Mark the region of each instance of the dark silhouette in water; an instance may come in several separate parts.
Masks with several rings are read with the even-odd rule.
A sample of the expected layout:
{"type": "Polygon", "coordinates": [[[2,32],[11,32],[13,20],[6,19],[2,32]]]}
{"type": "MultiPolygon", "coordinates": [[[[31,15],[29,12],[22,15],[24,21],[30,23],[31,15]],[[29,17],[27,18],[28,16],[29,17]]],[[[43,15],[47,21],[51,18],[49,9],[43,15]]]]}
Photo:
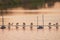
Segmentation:
{"type": "Polygon", "coordinates": [[[11,26],[10,22],[9,24],[8,22],[8,28],[10,31],[11,26]]]}
{"type": "Polygon", "coordinates": [[[7,28],[3,25],[2,24],[1,29],[4,29],[7,28]]]}
{"type": "Polygon", "coordinates": [[[58,23],[56,23],[56,28],[58,31],[59,26],[58,28],[58,23]]]}
{"type": "Polygon", "coordinates": [[[8,23],[8,27],[9,31],[11,28],[12,25],[13,27],[13,23],[8,23]]]}
{"type": "Polygon", "coordinates": [[[32,31],[33,27],[33,23],[30,24],[30,28],[32,31]]]}
{"type": "Polygon", "coordinates": [[[38,22],[38,15],[37,18],[37,29],[44,29],[44,15],[42,13],[42,21],[43,25],[41,26],[42,25],[38,25],[39,20],[38,22]]]}
{"type": "Polygon", "coordinates": [[[20,23],[16,23],[16,31],[19,27],[18,28],[19,24],[20,23]]]}
{"type": "Polygon", "coordinates": [[[43,29],[43,26],[38,26],[37,29],[43,29]]]}
{"type": "Polygon", "coordinates": [[[26,25],[24,21],[23,26],[23,30],[25,30],[25,27],[26,25]]]}
{"type": "Polygon", "coordinates": [[[49,23],[48,28],[49,26],[49,31],[51,28],[51,23],[49,23]]]}
{"type": "Polygon", "coordinates": [[[5,29],[6,28],[4,24],[4,20],[3,9],[0,10],[0,11],[2,18],[2,24],[1,29],[5,29]]]}

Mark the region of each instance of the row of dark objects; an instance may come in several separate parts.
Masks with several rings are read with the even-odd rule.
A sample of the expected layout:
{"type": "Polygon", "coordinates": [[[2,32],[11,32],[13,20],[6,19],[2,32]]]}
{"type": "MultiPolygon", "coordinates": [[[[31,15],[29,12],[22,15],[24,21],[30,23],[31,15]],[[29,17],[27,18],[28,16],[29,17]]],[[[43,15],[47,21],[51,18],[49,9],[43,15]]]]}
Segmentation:
{"type": "MultiPolygon", "coordinates": [[[[49,29],[53,28],[50,26],[55,26],[57,30],[59,27],[58,23],[51,25],[51,23],[48,24],[49,29]]],[[[44,29],[44,26],[37,25],[37,29],[44,29]]],[[[10,31],[11,24],[12,23],[8,23],[8,28],[10,31]]],[[[30,24],[30,28],[32,31],[33,27],[33,23],[30,24]]],[[[5,29],[6,28],[3,24],[0,28],[1,29],[5,29]]],[[[23,23],[23,29],[25,29],[26,25],[27,24],[23,23]]],[[[19,23],[16,23],[16,29],[20,28],[18,27],[19,23]]]]}

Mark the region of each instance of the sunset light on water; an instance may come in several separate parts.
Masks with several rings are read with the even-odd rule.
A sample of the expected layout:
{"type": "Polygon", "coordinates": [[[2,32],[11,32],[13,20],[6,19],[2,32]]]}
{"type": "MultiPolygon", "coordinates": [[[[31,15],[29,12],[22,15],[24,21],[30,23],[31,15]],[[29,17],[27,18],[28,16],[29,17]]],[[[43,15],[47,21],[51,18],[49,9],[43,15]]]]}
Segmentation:
{"type": "MultiPolygon", "coordinates": [[[[54,0],[52,4],[52,0],[51,3],[47,2],[46,3],[43,1],[42,0],[39,6],[35,4],[32,2],[32,6],[29,1],[27,3],[27,1],[22,2],[22,4],[19,4],[21,5],[17,4],[19,5],[15,4],[17,5],[16,7],[14,3],[16,2],[17,3],[21,3],[20,2],[20,0],[18,1],[15,0],[13,3],[11,1],[11,4],[10,4],[10,1],[6,2],[9,3],[9,5],[7,3],[8,6],[11,5],[12,3],[12,5],[14,4],[14,6],[10,6],[8,9],[5,9],[6,5],[5,7],[2,6],[3,4],[4,3],[0,2],[1,5],[0,6],[0,40],[60,40],[60,1],[55,2],[54,0]],[[35,6],[35,8],[38,7],[37,9],[34,9],[35,6]],[[26,3],[24,4],[23,5],[24,2],[26,3]],[[44,5],[41,4],[42,2],[43,4],[44,5]],[[2,9],[3,7],[4,9],[5,10],[2,9]],[[18,5],[20,6],[19,8],[18,5]]],[[[39,0],[38,4],[40,2],[39,0]]]]}

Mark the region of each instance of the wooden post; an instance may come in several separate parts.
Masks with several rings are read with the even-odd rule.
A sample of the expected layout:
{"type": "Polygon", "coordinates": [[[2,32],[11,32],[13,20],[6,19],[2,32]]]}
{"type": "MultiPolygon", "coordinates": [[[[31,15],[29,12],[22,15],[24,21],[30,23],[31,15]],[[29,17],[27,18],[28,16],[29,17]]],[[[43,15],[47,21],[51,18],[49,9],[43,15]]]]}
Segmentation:
{"type": "Polygon", "coordinates": [[[37,17],[37,28],[38,26],[38,15],[37,17]]]}
{"type": "Polygon", "coordinates": [[[4,14],[3,9],[1,9],[2,20],[2,24],[1,29],[5,29],[6,27],[4,25],[4,19],[3,12],[4,14]]]}
{"type": "Polygon", "coordinates": [[[42,14],[42,19],[43,27],[44,29],[44,14],[42,14]]]}

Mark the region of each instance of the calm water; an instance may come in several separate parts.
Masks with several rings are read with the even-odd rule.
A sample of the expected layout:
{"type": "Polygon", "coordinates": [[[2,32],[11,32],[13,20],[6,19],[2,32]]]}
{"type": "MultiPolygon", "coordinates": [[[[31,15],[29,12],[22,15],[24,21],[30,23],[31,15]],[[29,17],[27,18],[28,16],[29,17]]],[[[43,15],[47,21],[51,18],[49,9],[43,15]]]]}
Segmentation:
{"type": "MultiPolygon", "coordinates": [[[[34,26],[33,30],[32,31],[28,28],[30,27],[26,27],[26,28],[25,32],[22,28],[23,27],[20,27],[20,25],[18,30],[14,29],[16,28],[12,26],[11,30],[9,31],[8,29],[2,30],[0,28],[0,40],[60,40],[60,27],[59,30],[56,30],[55,26],[54,28],[53,26],[51,30],[48,29],[48,27],[46,27],[42,30],[36,30],[38,29],[34,26]]],[[[21,26],[23,22],[27,23],[26,24],[26,25],[30,25],[31,21],[32,23],[33,21],[34,25],[37,25],[37,15],[38,17],[38,23],[39,25],[43,25],[42,20],[42,14],[24,14],[16,13],[12,13],[14,14],[5,15],[4,18],[4,24],[7,25],[10,21],[11,24],[12,22],[14,26],[17,22],[18,22],[21,26]]],[[[60,14],[58,13],[47,13],[49,14],[44,14],[44,24],[47,25],[48,25],[49,21],[50,22],[53,24],[55,24],[57,21],[60,25],[60,14]]],[[[0,17],[0,26],[2,24],[1,15],[0,17]]],[[[7,27],[8,26],[6,26],[6,27],[7,27]]]]}
{"type": "Polygon", "coordinates": [[[60,29],[58,30],[55,29],[55,27],[52,27],[51,31],[50,29],[49,31],[48,27],[46,27],[43,29],[38,30],[34,27],[32,31],[28,28],[30,27],[27,28],[27,26],[25,31],[20,27],[17,31],[15,28],[11,28],[11,30],[5,29],[6,30],[1,30],[0,28],[0,40],[60,40],[60,29]]]}
{"type": "MultiPolygon", "coordinates": [[[[42,14],[44,14],[44,25],[48,25],[49,22],[51,22],[52,24],[55,24],[57,21],[59,24],[60,25],[60,2],[56,2],[55,5],[53,8],[47,8],[39,11],[42,11],[43,13],[40,12],[40,13],[37,13],[35,12],[35,13],[30,12],[30,13],[26,13],[22,11],[21,10],[24,10],[21,8],[21,10],[20,10],[20,8],[12,10],[12,12],[14,12],[14,13],[9,13],[4,15],[4,23],[5,25],[8,25],[9,22],[14,24],[13,25],[15,25],[18,21],[19,25],[22,25],[24,21],[26,23],[26,25],[30,25],[31,22],[33,22],[34,25],[37,25],[37,16],[38,16],[38,25],[43,25],[43,23],[42,23],[42,14]],[[52,12],[49,12],[49,10],[52,11],[52,12]],[[45,10],[44,12],[43,10],[45,10]],[[47,13],[45,11],[47,11],[47,13]],[[54,11],[54,13],[52,13],[54,11]],[[18,13],[17,12],[18,11],[18,13]],[[21,12],[19,13],[19,12],[21,12]],[[22,13],[23,12],[23,13],[22,13]]],[[[37,26],[35,26],[33,27],[33,30],[30,30],[30,27],[29,26],[26,26],[26,30],[24,30],[22,29],[22,26],[19,26],[19,29],[18,30],[16,30],[15,26],[11,26],[11,30],[9,30],[7,28],[3,30],[0,29],[0,40],[60,40],[60,26],[59,26],[59,29],[57,31],[56,29],[55,26],[52,26],[52,29],[50,30],[48,29],[48,27],[46,26],[46,27],[44,27],[44,29],[43,29],[42,30],[40,29],[40,30],[37,30],[37,26]]],[[[0,16],[0,25],[2,25],[2,21],[1,18],[3,18],[0,16]]],[[[0,26],[1,27],[1,26],[0,26]]],[[[7,26],[6,26],[7,27],[7,26]]]]}

